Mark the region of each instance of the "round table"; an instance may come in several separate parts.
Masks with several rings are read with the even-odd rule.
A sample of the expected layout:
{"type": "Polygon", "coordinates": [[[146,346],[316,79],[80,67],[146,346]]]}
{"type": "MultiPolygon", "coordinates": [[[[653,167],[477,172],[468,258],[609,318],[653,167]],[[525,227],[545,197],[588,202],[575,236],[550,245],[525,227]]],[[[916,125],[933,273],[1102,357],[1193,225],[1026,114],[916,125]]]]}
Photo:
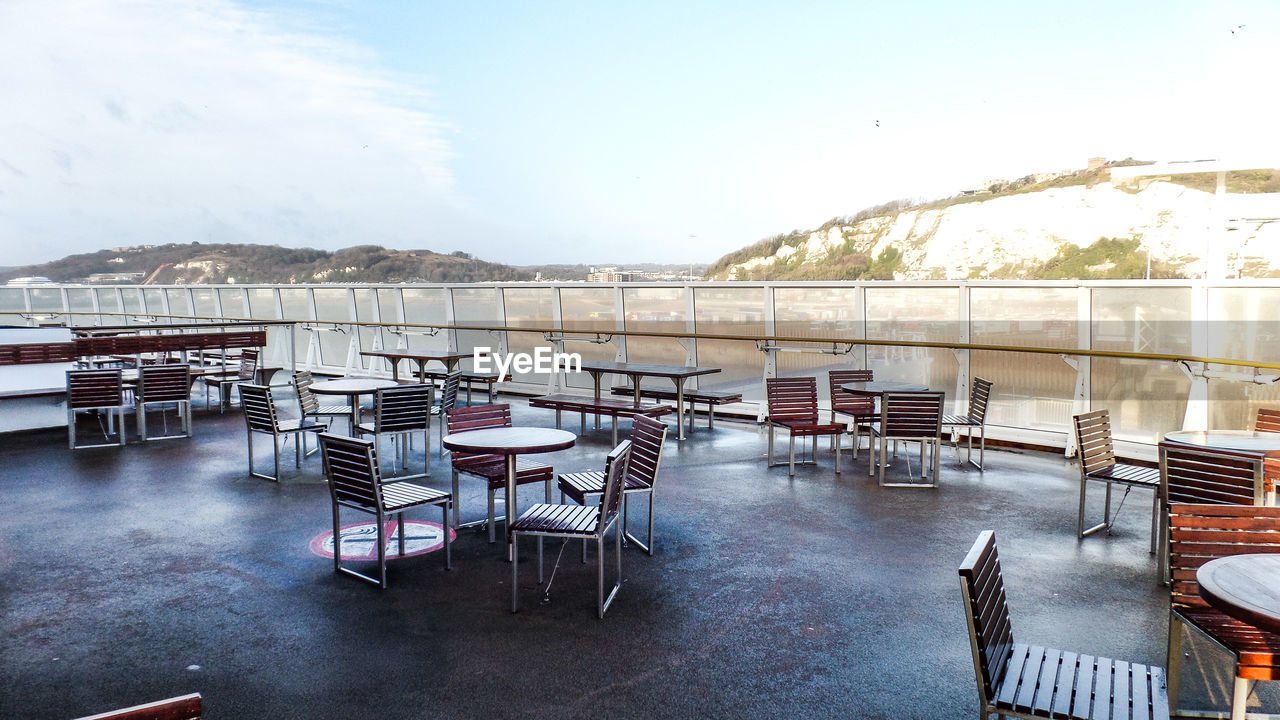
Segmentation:
{"type": "Polygon", "coordinates": [[[890,381],[867,381],[841,384],[841,389],[847,392],[863,395],[880,396],[889,392],[923,392],[929,389],[927,385],[913,383],[890,381]]]}
{"type": "MultiPolygon", "coordinates": [[[[575,445],[577,436],[569,432],[552,428],[511,426],[464,431],[446,435],[442,441],[443,446],[452,451],[482,454],[497,454],[505,456],[505,506],[507,528],[518,515],[516,511],[516,455],[552,452],[569,448],[575,445]]],[[[512,557],[509,531],[508,534],[508,560],[512,557]]]]}
{"type": "Polygon", "coordinates": [[[1242,430],[1209,430],[1205,431],[1178,431],[1166,433],[1163,438],[1169,442],[1194,446],[1222,449],[1261,452],[1269,454],[1280,454],[1280,433],[1242,430]]]}
{"type": "Polygon", "coordinates": [[[348,397],[351,405],[351,418],[350,423],[351,433],[355,435],[355,428],[359,423],[360,395],[373,395],[378,390],[399,386],[398,382],[391,380],[371,378],[343,378],[332,380],[322,381],[313,383],[310,388],[313,393],[324,395],[339,395],[348,397]]]}
{"type": "Polygon", "coordinates": [[[1232,617],[1272,633],[1280,633],[1280,554],[1262,553],[1237,555],[1215,559],[1200,567],[1196,575],[1200,594],[1210,605],[1232,617]]]}

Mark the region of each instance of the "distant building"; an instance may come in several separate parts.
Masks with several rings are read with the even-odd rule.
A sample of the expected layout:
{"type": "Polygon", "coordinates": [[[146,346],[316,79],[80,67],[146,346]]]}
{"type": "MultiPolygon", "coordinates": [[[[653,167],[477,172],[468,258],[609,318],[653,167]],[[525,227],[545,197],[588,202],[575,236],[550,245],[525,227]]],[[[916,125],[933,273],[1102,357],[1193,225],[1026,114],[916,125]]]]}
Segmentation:
{"type": "Polygon", "coordinates": [[[91,284],[105,284],[136,283],[142,280],[145,275],[143,272],[122,272],[120,273],[98,273],[92,274],[87,278],[87,282],[91,284]]]}
{"type": "Polygon", "coordinates": [[[631,271],[620,271],[614,268],[609,268],[587,274],[587,281],[593,282],[617,283],[622,282],[632,282],[636,280],[639,273],[631,271]]]}
{"type": "Polygon", "coordinates": [[[16,286],[20,287],[31,286],[46,285],[53,284],[49,278],[41,276],[30,276],[11,279],[7,282],[7,286],[16,286]]]}

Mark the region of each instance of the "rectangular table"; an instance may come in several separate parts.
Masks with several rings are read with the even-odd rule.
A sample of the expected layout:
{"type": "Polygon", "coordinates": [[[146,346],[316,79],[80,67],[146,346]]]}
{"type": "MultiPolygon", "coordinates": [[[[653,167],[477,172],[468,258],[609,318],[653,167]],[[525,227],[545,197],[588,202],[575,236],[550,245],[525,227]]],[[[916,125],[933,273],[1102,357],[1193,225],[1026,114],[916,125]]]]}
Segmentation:
{"type": "Polygon", "coordinates": [[[674,382],[676,393],[676,405],[678,440],[685,439],[683,420],[684,390],[684,382],[687,378],[721,372],[720,368],[712,367],[663,365],[655,364],[597,361],[583,361],[580,368],[592,376],[594,388],[594,399],[599,401],[601,397],[601,381],[604,374],[616,374],[626,376],[634,387],[634,403],[639,406],[641,402],[640,380],[644,377],[666,377],[674,382]]]}
{"type": "Polygon", "coordinates": [[[419,372],[419,382],[426,383],[426,365],[432,361],[442,362],[448,372],[452,372],[458,365],[461,360],[472,357],[472,353],[445,350],[416,352],[405,350],[385,351],[361,351],[362,356],[383,358],[391,362],[393,379],[398,380],[398,369],[400,360],[409,360],[417,363],[419,372]]]}

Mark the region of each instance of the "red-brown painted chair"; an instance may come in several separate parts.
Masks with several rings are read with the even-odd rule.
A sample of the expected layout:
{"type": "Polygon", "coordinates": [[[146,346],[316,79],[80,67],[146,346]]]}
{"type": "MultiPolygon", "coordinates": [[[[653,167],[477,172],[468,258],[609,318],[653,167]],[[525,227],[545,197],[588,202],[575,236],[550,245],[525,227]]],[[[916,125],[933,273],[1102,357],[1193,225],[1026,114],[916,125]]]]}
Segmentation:
{"type": "Polygon", "coordinates": [[[207,408],[209,403],[209,392],[210,388],[216,388],[219,394],[220,412],[224,412],[230,403],[232,393],[240,383],[254,383],[256,378],[260,353],[255,349],[245,349],[241,352],[238,369],[234,372],[209,373],[202,376],[206,389],[205,397],[207,408]]]}
{"type": "Polygon", "coordinates": [[[1225,556],[1254,553],[1280,553],[1280,508],[1234,505],[1172,503],[1169,507],[1169,527],[1170,609],[1168,653],[1170,706],[1180,715],[1214,716],[1208,711],[1187,711],[1178,707],[1180,664],[1182,657],[1182,627],[1193,630],[1231,656],[1234,666],[1233,695],[1229,716],[1234,720],[1244,720],[1246,703],[1253,682],[1280,680],[1280,636],[1235,619],[1210,606],[1200,595],[1196,574],[1199,568],[1210,560],[1225,556]]]}
{"type": "Polygon", "coordinates": [[[186,695],[79,718],[78,720],[200,720],[202,713],[202,699],[199,693],[186,695]]]}
{"type": "Polygon", "coordinates": [[[121,370],[117,368],[94,370],[67,370],[67,415],[70,449],[78,449],[126,445],[125,406],[121,370]],[[113,430],[118,436],[116,441],[89,445],[77,445],[77,413],[82,411],[95,411],[105,441],[109,440],[113,430]],[[107,418],[108,424],[103,424],[103,417],[107,418]]]}
{"type": "Polygon", "coordinates": [[[993,531],[982,531],[958,569],[979,696],[980,718],[985,720],[994,713],[1004,717],[1041,718],[1125,718],[1137,720],[1167,720],[1170,716],[1170,698],[1166,692],[1166,674],[1162,668],[1016,642],[993,531]]]}
{"type": "MultiPolygon", "coordinates": [[[[135,400],[135,415],[141,441],[187,437],[192,437],[191,422],[191,382],[190,366],[185,364],[171,364],[167,365],[144,365],[139,370],[139,379],[135,400]],[[148,405],[155,404],[166,405],[171,403],[176,406],[182,431],[180,435],[161,434],[148,437],[146,410],[148,405]]],[[[161,418],[167,423],[163,411],[161,418]]]]}
{"type": "Polygon", "coordinates": [[[1101,530],[1110,530],[1114,523],[1111,511],[1111,493],[1113,484],[1125,486],[1125,496],[1135,487],[1153,491],[1152,512],[1151,552],[1156,553],[1161,513],[1161,482],[1159,469],[1118,462],[1113,445],[1108,411],[1104,409],[1078,415],[1073,418],[1080,461],[1080,484],[1077,526],[1078,541],[1101,530]],[[1087,489],[1090,482],[1104,482],[1106,486],[1103,522],[1088,528],[1085,527],[1085,510],[1087,489]]]}
{"type": "Polygon", "coordinates": [[[979,377],[973,377],[968,412],[964,414],[944,414],[942,424],[944,429],[949,427],[955,430],[963,430],[967,440],[967,452],[966,461],[981,471],[983,469],[985,454],[985,419],[991,394],[992,382],[979,377]],[[975,464],[972,459],[973,441],[974,431],[980,436],[979,461],[975,464]]]}
{"type": "Polygon", "coordinates": [[[1255,424],[1255,430],[1263,432],[1280,432],[1280,409],[1264,408],[1259,408],[1257,412],[1255,424]]]}
{"type": "MultiPolygon", "coordinates": [[[[860,444],[861,430],[865,429],[870,438],[870,428],[878,419],[875,398],[871,396],[852,393],[845,390],[840,386],[848,383],[873,381],[873,370],[828,370],[830,396],[833,420],[839,415],[848,418],[853,436],[853,458],[857,458],[860,444]]],[[[839,442],[839,437],[835,435],[835,440],[839,442]]]]}
{"type": "Polygon", "coordinates": [[[376,390],[374,401],[374,418],[372,422],[358,424],[355,429],[355,435],[372,434],[376,439],[389,434],[398,444],[402,462],[407,468],[409,444],[413,433],[421,432],[423,437],[424,473],[398,475],[387,479],[407,479],[425,477],[430,474],[430,461],[431,449],[430,436],[431,402],[432,388],[423,384],[411,384],[376,390]]]}
{"type": "MultiPolygon", "coordinates": [[[[836,422],[820,423],[819,418],[816,378],[812,377],[793,377],[789,378],[770,378],[766,379],[769,430],[768,445],[768,468],[785,464],[789,467],[789,476],[795,476],[795,442],[797,437],[811,437],[813,458],[803,463],[816,463],[818,436],[839,436],[845,432],[845,425],[836,422]],[[774,462],[774,444],[775,430],[780,427],[787,429],[789,434],[789,454],[787,463],[774,462]]],[[[841,443],[837,442],[835,449],[836,462],[835,473],[840,474],[841,443]]]]}
{"type": "MultiPolygon", "coordinates": [[[[945,393],[938,391],[884,393],[881,399],[880,420],[872,429],[872,442],[870,456],[869,475],[878,472],[878,484],[883,487],[938,487],[940,466],[941,430],[945,393]],[[926,461],[926,449],[931,448],[932,482],[913,482],[909,481],[885,482],[885,472],[889,441],[920,442],[921,478],[927,479],[929,471],[926,461]]],[[[912,474],[908,461],[908,475],[912,474]]]]}
{"type": "MultiPolygon", "coordinates": [[[[453,497],[459,498],[459,475],[465,474],[481,478],[487,481],[487,524],[490,544],[495,541],[495,493],[505,488],[506,459],[503,455],[451,452],[453,497]]],[[[446,413],[447,430],[449,434],[471,430],[511,426],[511,413],[509,404],[495,404],[483,406],[456,408],[446,413]]],[[[551,503],[554,472],[553,466],[517,457],[516,470],[516,485],[542,482],[545,487],[545,501],[551,503]]],[[[464,527],[460,522],[459,501],[454,502],[454,527],[464,527]]]]}
{"type": "Polygon", "coordinates": [[[303,455],[304,440],[302,436],[309,432],[319,433],[327,429],[325,426],[311,422],[307,418],[293,419],[282,418],[278,415],[270,386],[240,383],[239,390],[247,428],[249,471],[251,476],[279,482],[280,474],[279,454],[283,438],[293,435],[295,439],[296,465],[300,468],[303,455]],[[255,433],[266,434],[272,436],[274,475],[267,475],[254,470],[253,438],[255,433]]]}

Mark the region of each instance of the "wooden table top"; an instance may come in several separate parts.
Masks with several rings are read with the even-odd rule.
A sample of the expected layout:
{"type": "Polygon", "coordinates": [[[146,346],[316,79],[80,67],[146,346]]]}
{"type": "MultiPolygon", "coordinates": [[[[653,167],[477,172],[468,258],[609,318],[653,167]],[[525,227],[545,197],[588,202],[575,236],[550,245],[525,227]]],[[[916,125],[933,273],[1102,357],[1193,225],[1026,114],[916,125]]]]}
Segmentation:
{"type": "Polygon", "coordinates": [[[721,368],[702,366],[684,366],[638,363],[603,361],[583,361],[581,366],[584,371],[599,373],[614,373],[628,375],[662,377],[674,378],[679,377],[689,377],[722,372],[721,368]]]}
{"type": "Polygon", "coordinates": [[[572,447],[577,439],[573,433],[551,428],[516,426],[512,427],[490,428],[465,431],[446,435],[443,439],[443,446],[451,451],[513,455],[551,452],[572,447]]]}
{"type": "Polygon", "coordinates": [[[841,384],[841,389],[851,393],[864,394],[882,394],[888,392],[923,392],[929,389],[927,385],[913,383],[889,381],[868,381],[841,384]]]}
{"type": "Polygon", "coordinates": [[[345,395],[373,393],[380,389],[395,387],[400,384],[392,380],[372,378],[344,378],[315,382],[310,388],[312,392],[319,394],[345,395]]]}
{"type": "Polygon", "coordinates": [[[1178,431],[1166,433],[1164,439],[1168,442],[1202,447],[1270,453],[1280,453],[1280,433],[1239,430],[1209,430],[1205,431],[1178,431]]]}
{"type": "Polygon", "coordinates": [[[1200,587],[1200,594],[1211,605],[1229,616],[1274,633],[1280,633],[1280,554],[1264,554],[1235,555],[1212,560],[1199,568],[1196,577],[1200,587]]]}

